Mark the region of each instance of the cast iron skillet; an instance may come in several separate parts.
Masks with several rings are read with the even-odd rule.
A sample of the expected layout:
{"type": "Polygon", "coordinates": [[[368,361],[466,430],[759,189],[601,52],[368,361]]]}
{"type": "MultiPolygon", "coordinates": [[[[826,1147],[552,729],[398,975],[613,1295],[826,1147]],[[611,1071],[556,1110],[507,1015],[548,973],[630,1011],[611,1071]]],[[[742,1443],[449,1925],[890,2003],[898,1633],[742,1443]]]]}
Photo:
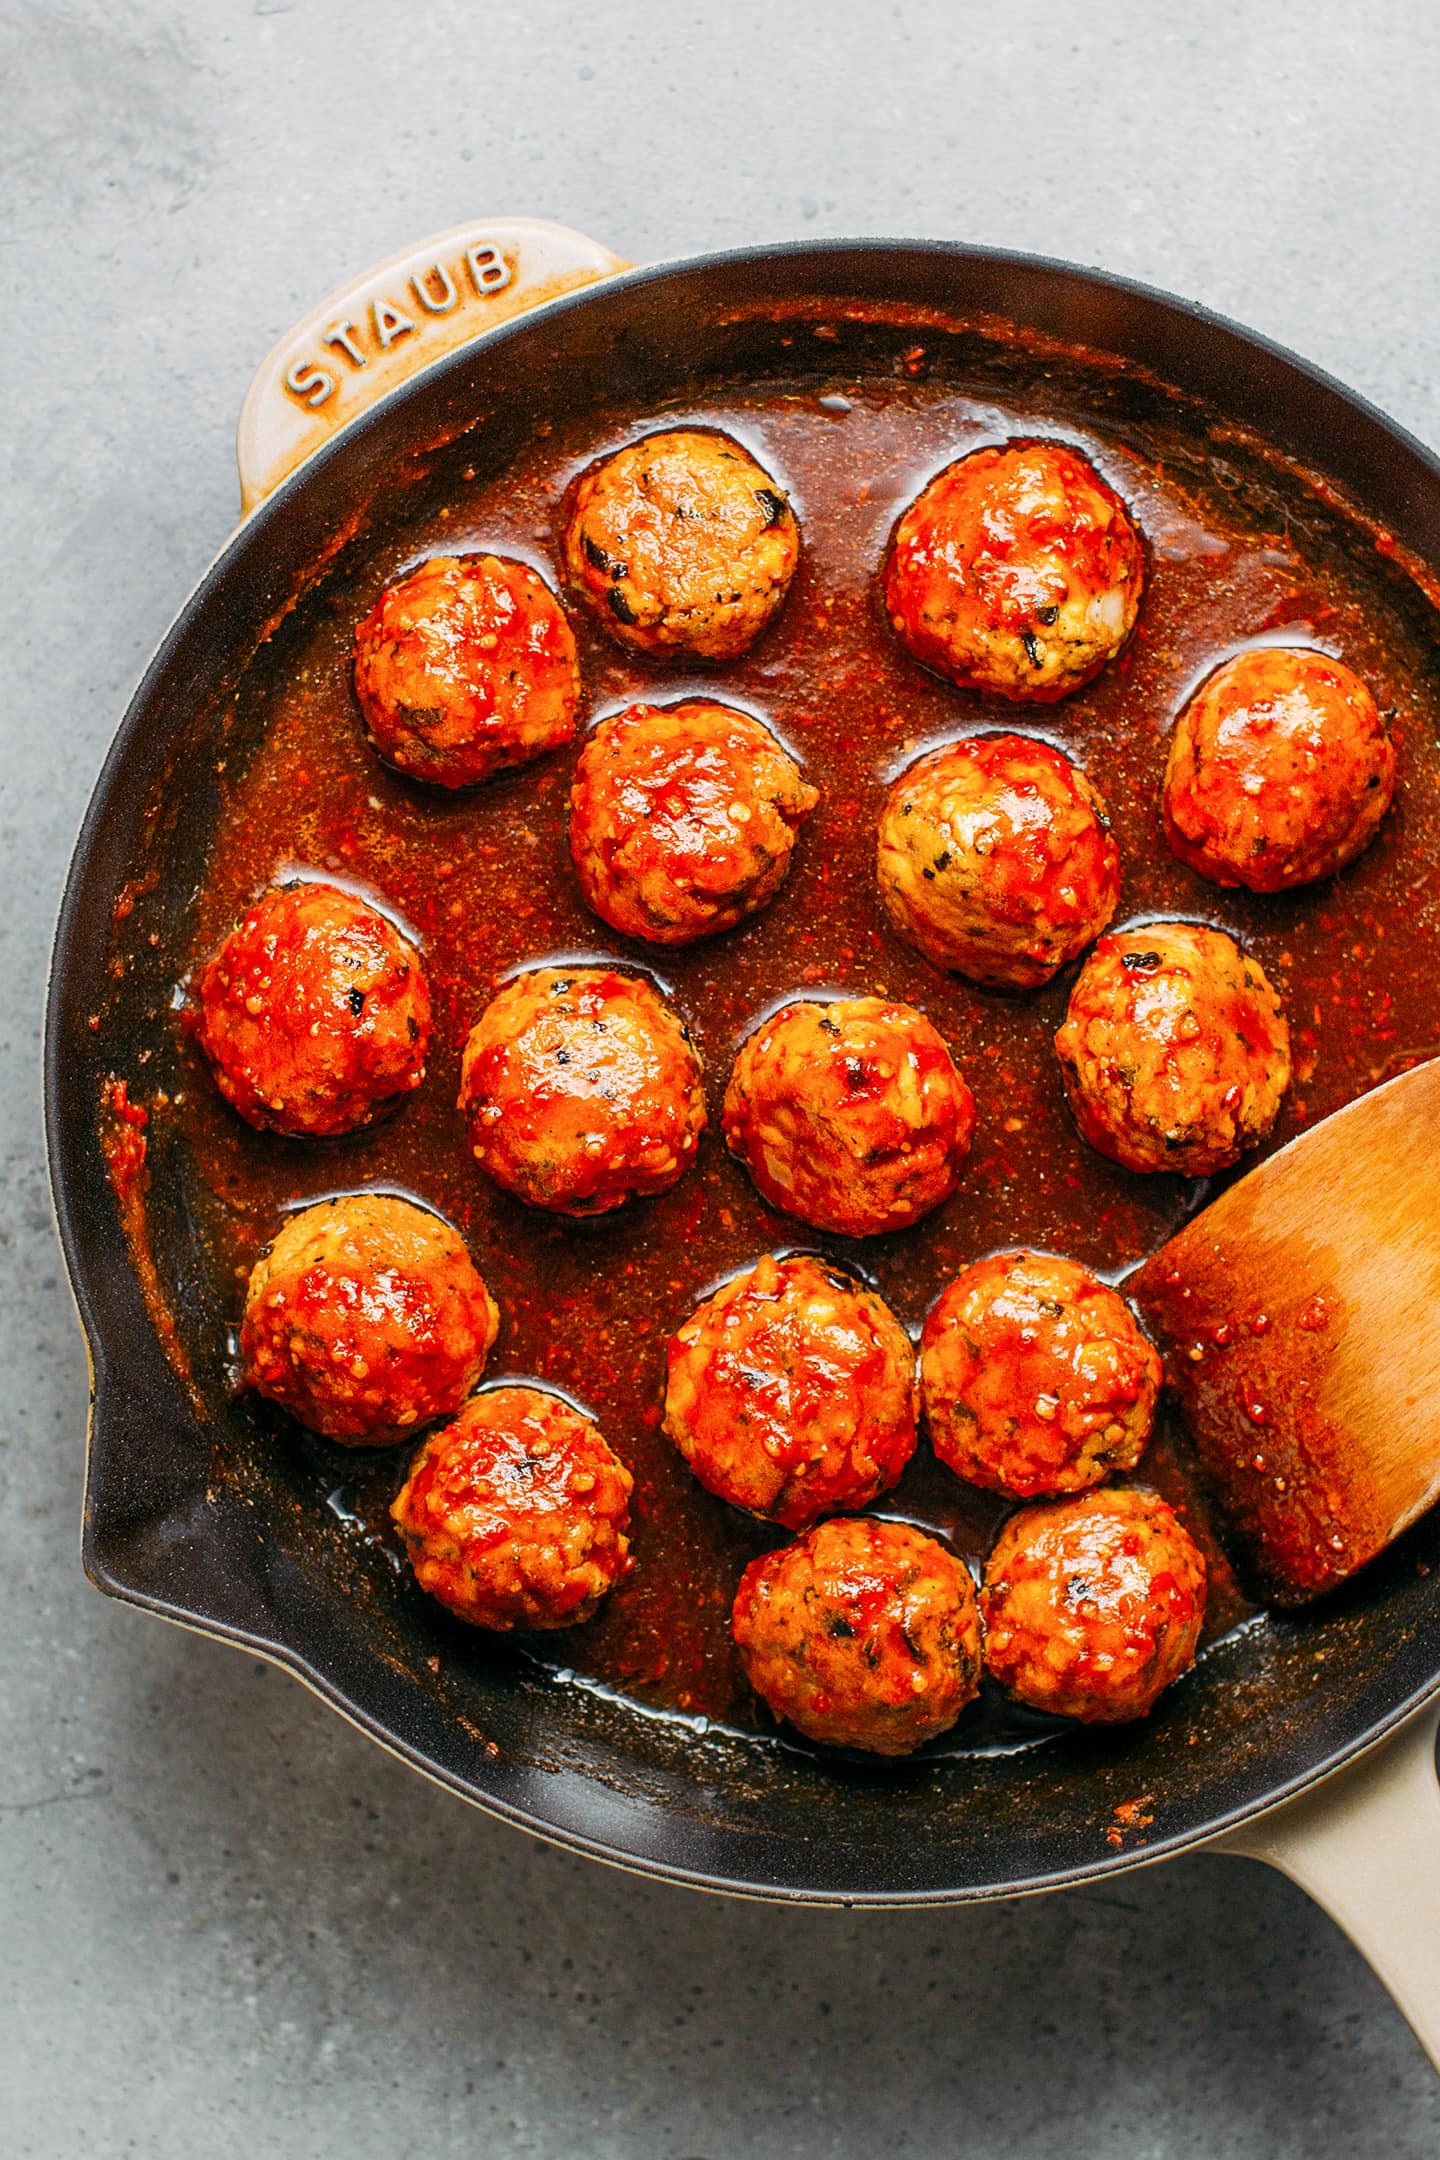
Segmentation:
{"type": "MultiPolygon", "coordinates": [[[[1272,1621],[1220,1645],[1152,1722],[1107,1738],[1077,1734],[1002,1760],[960,1755],[923,1765],[863,1767],[654,1715],[548,1675],[505,1647],[430,1671],[422,1638],[383,1563],[357,1557],[340,1524],[294,1506],[228,1392],[196,1307],[199,1275],[183,1183],[157,1150],[150,1200],[155,1264],[193,1374],[188,1388],[166,1356],[127,1244],[96,1136],[102,1084],[150,1047],[163,1065],[190,904],[217,807],[213,767],[238,677],[266,660],[265,634],[292,604],[322,600],[327,567],[404,473],[455,455],[489,474],[548,418],[602,405],[621,383],[628,401],[701,389],[712,377],[795,372],[795,317],[839,326],[817,365],[890,372],[921,321],[936,365],[984,383],[1018,364],[985,330],[991,317],[1113,357],[1093,370],[1096,417],[1192,405],[1274,445],[1354,501],[1423,563],[1440,563],[1440,467],[1415,441],[1320,373],[1210,314],[1137,286],[1049,262],[946,245],[873,243],[776,247],[637,271],[561,299],[437,360],[284,480],[234,537],[181,612],[142,682],[106,761],[75,852],[55,943],[45,1054],[49,1148],[61,1235],[94,1365],[94,1407],[84,1525],[84,1564],[100,1589],[278,1660],[412,1765],[492,1812],[592,1855],[692,1884],[791,1900],[882,1905],[985,1898],[1081,1881],[1199,1844],[1309,1785],[1395,1727],[1440,1687],[1440,1516],[1425,1521],[1320,1615],[1272,1621]],[[1146,1824],[1116,1840],[1114,1808],[1142,1797],[1146,1824]],[[116,925],[121,890],[136,904],[116,925]]],[[[1396,604],[1431,609],[1414,585],[1396,604]]]]}

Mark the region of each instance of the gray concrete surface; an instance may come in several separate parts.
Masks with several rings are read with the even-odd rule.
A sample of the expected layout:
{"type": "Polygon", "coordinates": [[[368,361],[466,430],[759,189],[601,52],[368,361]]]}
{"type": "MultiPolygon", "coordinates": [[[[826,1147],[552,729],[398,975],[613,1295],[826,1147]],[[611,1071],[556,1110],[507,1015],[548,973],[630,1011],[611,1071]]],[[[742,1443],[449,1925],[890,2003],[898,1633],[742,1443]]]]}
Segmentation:
{"type": "Polygon", "coordinates": [[[376,0],[3,0],[0,275],[3,292],[3,758],[0,1058],[3,1424],[0,1596],[0,2155],[540,2156],[540,2160],[857,2160],[874,2152],[1044,2160],[1299,2160],[1333,2153],[1419,2160],[1440,2150],[1440,2088],[1380,1987],[1325,1919],[1280,1881],[1244,1864],[1200,1860],[1039,1904],[880,1919],[776,1913],[639,1884],[541,1848],[428,1789],[288,1682],[245,1658],[102,1603],[76,1561],[86,1371],[48,1221],[36,1098],[45,953],[66,855],[101,753],[144,659],[236,511],[229,436],[249,370],[290,317],[347,273],[432,230],[488,209],[552,214],[639,258],[796,234],[890,231],[961,236],[1105,264],[1211,302],[1310,354],[1439,442],[1440,20],[1427,4],[1115,4],[767,3],[629,8],[376,0]]]}

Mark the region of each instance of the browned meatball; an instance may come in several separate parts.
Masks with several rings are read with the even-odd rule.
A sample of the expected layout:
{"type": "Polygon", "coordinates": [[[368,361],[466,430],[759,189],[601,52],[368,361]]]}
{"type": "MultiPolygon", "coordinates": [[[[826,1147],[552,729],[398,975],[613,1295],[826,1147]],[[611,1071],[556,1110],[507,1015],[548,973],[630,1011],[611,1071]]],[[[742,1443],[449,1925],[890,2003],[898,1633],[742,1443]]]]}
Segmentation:
{"type": "Polygon", "coordinates": [[[631,1566],[626,1530],[633,1480],[594,1425],[562,1399],[532,1386],[495,1387],[471,1398],[454,1421],[429,1437],[420,1448],[391,1510],[420,1585],[465,1622],[491,1629],[552,1629],[584,1623],[631,1566]]]}
{"type": "Polygon", "coordinates": [[[459,1106],[466,1118],[474,1155],[497,1182],[532,1205],[571,1215],[592,1215],[614,1208],[633,1196],[658,1194],[675,1183],[693,1159],[706,1118],[700,1063],[683,1025],[646,981],[602,966],[535,969],[508,982],[487,1007],[465,1044],[459,1106]]]}
{"type": "Polygon", "coordinates": [[[731,659],[745,650],[779,611],[799,557],[799,533],[788,500],[772,476],[735,440],[718,431],[691,428],[652,434],[607,457],[584,473],[574,491],[565,541],[566,574],[616,639],[642,652],[681,651],[712,659],[731,659]]]}
{"type": "Polygon", "coordinates": [[[985,1663],[991,1675],[1015,1697],[1032,1708],[1093,1723],[1122,1723],[1148,1714],[1162,1690],[1192,1665],[1205,1612],[1206,1570],[1203,1556],[1169,1506],[1152,1495],[1129,1489],[1106,1491],[1023,1509],[1007,1522],[988,1560],[980,1601],[985,1630],[985,1663]]]}
{"type": "Polygon", "coordinates": [[[580,683],[574,638],[555,597],[538,574],[522,563],[492,555],[431,558],[387,589],[356,633],[355,688],[370,734],[382,759],[409,777],[452,788],[469,786],[573,739],[580,683]]]}
{"type": "Polygon", "coordinates": [[[1391,803],[1396,756],[1385,725],[1368,687],[1344,664],[1314,650],[1267,647],[1244,652],[1211,675],[1186,705],[1175,728],[1164,782],[1164,819],[1167,842],[1180,860],[1221,884],[1269,894],[1328,876],[1355,859],[1368,846],[1391,803]]]}
{"type": "Polygon", "coordinates": [[[1279,1000],[1259,964],[1220,930],[1161,920],[1102,938],[1083,968],[1070,997],[1066,1019],[1055,1039],[1070,1100],[1082,1136],[1100,1152],[1136,1171],[1172,1170],[1199,1177],[1229,1166],[1269,1132],[1290,1079],[1289,1034],[1279,1000]]]}
{"type": "Polygon", "coordinates": [[[754,1030],[736,1058],[723,1109],[724,1134],[729,1149],[743,1159],[766,1202],[822,1229],[858,1237],[905,1228],[948,1198],[959,1181],[974,1127],[974,1099],[934,1026],[914,1007],[861,996],[822,1004],[800,1001],[785,1006],[754,1030]]]}
{"type": "Polygon", "coordinates": [[[866,1506],[897,1481],[917,1441],[913,1350],[905,1330],[877,1295],[811,1256],[766,1257],[707,1299],[670,1342],[664,1428],[705,1488],[729,1503],[798,1530],[828,1513],[866,1506]]]}
{"type": "Polygon", "coordinates": [[[1076,1491],[1098,1484],[1109,1471],[1133,1468],[1149,1437],[1161,1378],[1161,1362],[1119,1294],[1078,1264],[1052,1255],[1022,1251],[991,1255],[964,1269],[947,1287],[927,1318],[921,1348],[922,1390],[930,1439],[938,1457],[969,1482],[1022,1499],[1076,1491]]]}
{"type": "Polygon", "coordinates": [[[784,880],[800,824],[820,797],[765,726],[742,712],[708,701],[690,701],[667,709],[638,704],[604,720],[584,744],[570,798],[570,847],[585,900],[604,921],[626,935],[674,946],[730,929],[771,900],[784,880]]]}
{"type": "Polygon", "coordinates": [[[1144,575],[1142,549],[1124,504],[1081,454],[1059,443],[1032,442],[978,450],[949,466],[928,484],[897,524],[885,572],[885,603],[895,629],[915,657],[963,686],[1018,700],[1052,703],[1092,679],[1121,648],[1136,621],[1144,575]]]}
{"type": "Polygon", "coordinates": [[[365,1192],[315,1204],[290,1217],[250,1276],[240,1340],[245,1381],[310,1428],[344,1445],[373,1447],[396,1441],[431,1419],[453,1414],[480,1377],[498,1328],[498,1312],[458,1233],[444,1220],[395,1196],[365,1192]]]}
{"type": "Polygon", "coordinates": [[[1042,984],[1100,934],[1112,916],[1120,893],[1120,862],[1104,805],[1091,784],[1061,753],[1044,742],[1014,735],[968,738],[928,754],[898,778],[888,796],[880,818],[877,873],[881,896],[900,933],[939,966],[994,987],[1029,988],[1042,984]]]}
{"type": "Polygon", "coordinates": [[[202,972],[195,1034],[226,1100],[252,1125],[294,1135],[321,1136],[346,1132],[367,1122],[395,1097],[421,1085],[432,1019],[427,988],[415,951],[384,916],[348,891],[320,882],[271,888],[252,905],[202,972]]]}
{"type": "Polygon", "coordinates": [[[747,1568],[735,1600],[731,1624],[751,1685],[775,1713],[818,1742],[892,1756],[905,1755],[951,1727],[979,1690],[980,1633],[974,1589],[967,1569],[945,1546],[906,1524],[851,1518],[823,1523],[797,1543],[759,1558],[747,1568]]]}

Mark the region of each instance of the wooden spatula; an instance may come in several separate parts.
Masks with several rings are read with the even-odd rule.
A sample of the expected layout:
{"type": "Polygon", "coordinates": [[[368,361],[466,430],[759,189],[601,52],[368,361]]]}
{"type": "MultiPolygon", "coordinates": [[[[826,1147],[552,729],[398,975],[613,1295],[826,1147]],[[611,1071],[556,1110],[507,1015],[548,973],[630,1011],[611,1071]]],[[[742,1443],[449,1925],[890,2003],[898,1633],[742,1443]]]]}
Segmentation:
{"type": "Polygon", "coordinates": [[[1200,1456],[1272,1602],[1298,1605],[1333,1588],[1363,1566],[1440,1496],[1440,1058],[1385,1084],[1328,1118],[1226,1190],[1125,1283],[1156,1338],[1200,1456]]]}

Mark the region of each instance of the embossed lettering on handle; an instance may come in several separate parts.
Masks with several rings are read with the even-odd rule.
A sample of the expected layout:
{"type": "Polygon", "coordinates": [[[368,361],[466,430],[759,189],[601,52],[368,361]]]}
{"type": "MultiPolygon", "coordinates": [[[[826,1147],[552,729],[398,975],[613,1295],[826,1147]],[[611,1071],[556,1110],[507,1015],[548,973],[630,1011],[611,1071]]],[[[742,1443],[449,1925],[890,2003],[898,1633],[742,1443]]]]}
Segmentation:
{"type": "Polygon", "coordinates": [[[628,267],[621,257],[579,234],[540,219],[494,218],[451,229],[391,258],[318,305],[278,343],[256,373],[242,407],[237,440],[243,508],[247,514],[286,476],[385,393],[443,355],[537,305],[628,267]]]}

